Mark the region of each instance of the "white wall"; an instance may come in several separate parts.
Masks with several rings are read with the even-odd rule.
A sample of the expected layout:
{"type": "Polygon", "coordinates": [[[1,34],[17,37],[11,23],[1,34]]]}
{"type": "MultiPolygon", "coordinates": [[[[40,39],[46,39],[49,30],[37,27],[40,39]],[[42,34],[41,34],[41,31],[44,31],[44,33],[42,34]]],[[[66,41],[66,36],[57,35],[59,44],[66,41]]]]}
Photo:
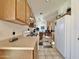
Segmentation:
{"type": "Polygon", "coordinates": [[[33,0],[28,0],[30,7],[31,7],[36,19],[36,23],[37,21],[36,25],[40,28],[42,25],[45,26],[45,30],[47,25],[46,20],[54,20],[54,19],[57,14],[58,7],[59,9],[61,5],[62,6],[67,0],[48,0],[48,2],[45,1],[47,0],[35,0],[31,1],[33,0]],[[43,18],[41,18],[40,13],[40,12],[44,13],[42,14],[43,18]]]}
{"type": "Polygon", "coordinates": [[[48,12],[49,14],[49,10],[51,14],[53,12],[56,10],[58,9],[56,8],[58,8],[62,5],[63,5],[64,2],[66,2],[66,0],[48,0],[48,2],[45,1],[47,0],[28,0],[29,3],[32,9],[35,16],[38,15],[40,15],[40,12],[44,12],[42,13],[46,15],[48,12]]]}
{"type": "Polygon", "coordinates": [[[17,35],[18,34],[21,34],[23,30],[27,29],[27,26],[24,26],[12,23],[3,21],[0,20],[0,36],[7,36],[12,35],[12,32],[15,31],[17,35]]]}
{"type": "Polygon", "coordinates": [[[59,9],[58,11],[58,15],[63,14],[65,14],[67,9],[67,8],[71,7],[71,0],[67,0],[59,9]]]}
{"type": "Polygon", "coordinates": [[[36,22],[36,26],[39,27],[41,33],[42,32],[41,27],[42,26],[44,26],[46,28],[42,31],[45,31],[47,28],[47,23],[45,19],[44,19],[42,15],[41,15],[39,17],[38,15],[36,22]]]}

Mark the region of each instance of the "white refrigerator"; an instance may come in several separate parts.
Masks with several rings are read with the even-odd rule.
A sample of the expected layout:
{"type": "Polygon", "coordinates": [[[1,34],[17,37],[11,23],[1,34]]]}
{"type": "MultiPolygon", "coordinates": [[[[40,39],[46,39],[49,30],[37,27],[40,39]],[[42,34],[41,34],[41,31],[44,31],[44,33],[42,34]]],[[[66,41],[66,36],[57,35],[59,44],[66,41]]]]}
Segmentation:
{"type": "Polygon", "coordinates": [[[70,15],[65,15],[65,16],[57,20],[57,23],[55,27],[55,36],[56,48],[63,56],[65,59],[70,59],[70,54],[71,46],[70,48],[71,40],[70,42],[71,38],[71,34],[70,36],[71,30],[71,20],[72,22],[71,17],[70,15]]]}

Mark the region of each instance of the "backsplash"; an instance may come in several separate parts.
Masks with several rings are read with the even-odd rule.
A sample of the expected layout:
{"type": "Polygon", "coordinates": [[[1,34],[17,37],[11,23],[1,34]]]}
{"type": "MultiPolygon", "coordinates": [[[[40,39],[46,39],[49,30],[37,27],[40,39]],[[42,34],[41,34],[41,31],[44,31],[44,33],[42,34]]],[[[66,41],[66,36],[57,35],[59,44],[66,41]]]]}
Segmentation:
{"type": "Polygon", "coordinates": [[[8,22],[7,22],[0,20],[0,37],[3,36],[13,35],[12,34],[12,32],[15,31],[17,35],[18,34],[22,34],[22,31],[27,30],[28,26],[23,25],[25,26],[16,24],[8,22]]]}

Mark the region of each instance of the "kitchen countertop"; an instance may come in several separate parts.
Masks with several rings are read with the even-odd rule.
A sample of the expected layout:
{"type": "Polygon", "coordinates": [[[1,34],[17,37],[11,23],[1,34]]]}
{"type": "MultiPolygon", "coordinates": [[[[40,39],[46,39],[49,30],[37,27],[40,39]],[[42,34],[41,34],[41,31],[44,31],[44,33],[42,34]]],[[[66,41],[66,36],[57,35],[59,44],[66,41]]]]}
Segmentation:
{"type": "MultiPolygon", "coordinates": [[[[3,34],[1,33],[0,37],[0,41],[12,38],[14,36],[11,34],[3,34]]],[[[21,36],[23,34],[19,33],[16,33],[15,37],[21,36]]]]}
{"type": "Polygon", "coordinates": [[[29,36],[27,37],[23,37],[22,35],[17,38],[19,39],[13,42],[9,42],[9,41],[11,38],[4,40],[0,41],[0,49],[9,49],[22,50],[34,50],[35,45],[37,41],[37,36],[32,36],[34,37],[29,36]]]}

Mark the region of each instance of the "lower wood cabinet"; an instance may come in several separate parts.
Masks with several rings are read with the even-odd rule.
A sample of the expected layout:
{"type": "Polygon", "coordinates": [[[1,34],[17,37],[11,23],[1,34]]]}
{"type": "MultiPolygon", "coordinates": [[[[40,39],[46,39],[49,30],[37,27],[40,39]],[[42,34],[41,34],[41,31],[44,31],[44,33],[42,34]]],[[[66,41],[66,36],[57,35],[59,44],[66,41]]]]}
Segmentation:
{"type": "Polygon", "coordinates": [[[36,44],[36,45],[33,52],[33,59],[38,59],[38,44],[36,44]]]}
{"type": "Polygon", "coordinates": [[[37,59],[37,52],[36,51],[28,50],[0,50],[0,59],[37,59]]]}
{"type": "Polygon", "coordinates": [[[38,59],[38,53],[37,46],[35,46],[34,50],[20,50],[12,49],[14,50],[10,49],[0,49],[0,59],[38,59]]]}

